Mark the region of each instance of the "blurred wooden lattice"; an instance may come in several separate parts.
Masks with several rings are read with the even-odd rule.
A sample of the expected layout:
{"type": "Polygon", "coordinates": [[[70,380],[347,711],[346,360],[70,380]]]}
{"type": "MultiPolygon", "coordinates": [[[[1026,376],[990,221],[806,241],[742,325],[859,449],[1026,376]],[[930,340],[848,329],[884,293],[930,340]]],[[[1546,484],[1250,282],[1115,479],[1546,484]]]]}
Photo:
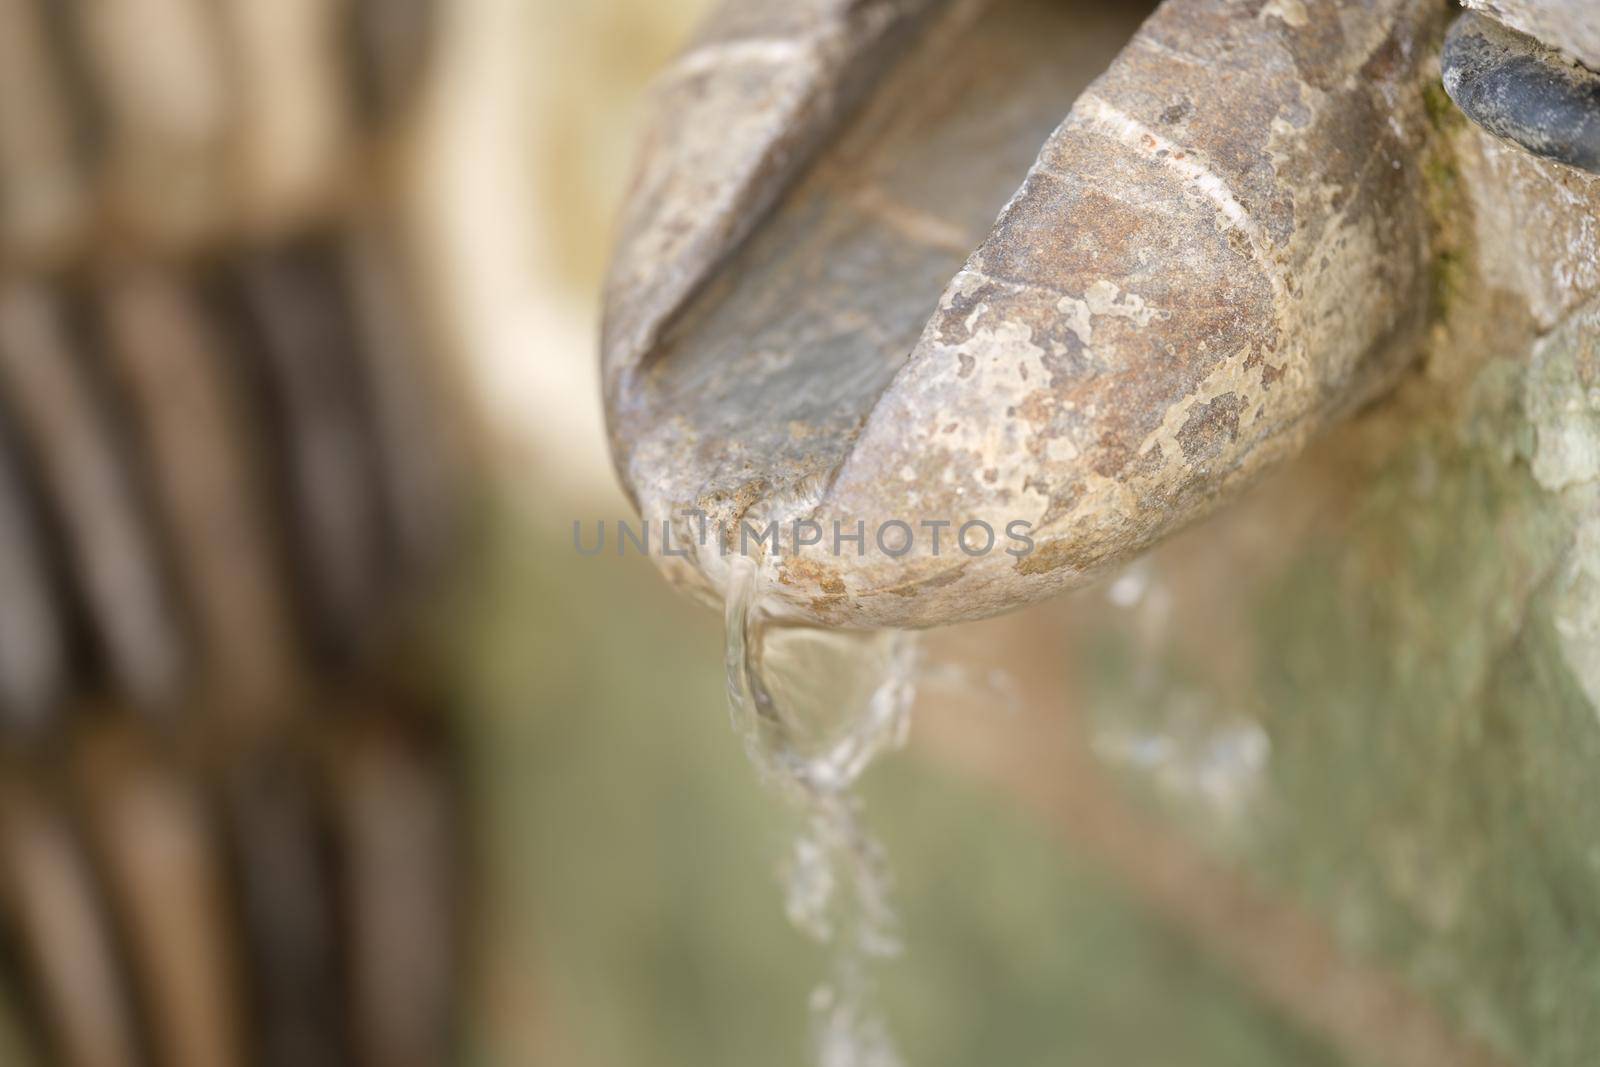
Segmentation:
{"type": "Polygon", "coordinates": [[[428,339],[387,202],[392,135],[425,70],[432,9],[424,0],[0,0],[0,737],[0,997],[23,1032],[16,1054],[75,1067],[440,1063],[446,1054],[455,963],[456,833],[448,735],[423,669],[396,670],[410,641],[412,606],[441,573],[451,543],[453,479],[442,403],[429,375],[428,339]]]}

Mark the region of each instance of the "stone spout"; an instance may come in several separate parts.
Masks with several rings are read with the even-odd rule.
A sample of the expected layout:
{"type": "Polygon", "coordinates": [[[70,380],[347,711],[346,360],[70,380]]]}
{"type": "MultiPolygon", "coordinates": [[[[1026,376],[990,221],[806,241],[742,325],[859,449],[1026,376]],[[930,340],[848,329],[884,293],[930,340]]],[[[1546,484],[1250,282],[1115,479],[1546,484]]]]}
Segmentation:
{"type": "Polygon", "coordinates": [[[611,437],[619,475],[648,522],[669,524],[689,555],[660,561],[686,589],[714,596],[727,573],[719,532],[734,552],[777,524],[763,551],[781,609],[822,624],[920,626],[991,615],[1090,581],[1218,506],[1406,373],[1429,323],[1434,260],[1429,176],[1445,5],[1419,0],[1352,2],[1165,0],[1136,29],[1122,16],[1012,2],[919,4],[818,0],[804,5],[726,4],[664,81],[609,282],[602,357],[611,437]]]}

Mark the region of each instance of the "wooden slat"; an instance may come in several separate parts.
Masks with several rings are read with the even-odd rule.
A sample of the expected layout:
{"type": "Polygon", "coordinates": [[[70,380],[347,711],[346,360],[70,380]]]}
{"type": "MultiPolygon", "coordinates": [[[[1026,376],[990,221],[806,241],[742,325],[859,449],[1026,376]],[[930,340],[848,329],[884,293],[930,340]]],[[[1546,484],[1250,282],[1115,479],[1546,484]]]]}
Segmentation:
{"type": "Polygon", "coordinates": [[[0,875],[36,987],[35,997],[45,1017],[56,1055],[63,1067],[141,1067],[131,1001],[124,983],[110,922],[82,847],[62,813],[16,776],[0,778],[0,875]]]}
{"type": "Polygon", "coordinates": [[[410,744],[396,722],[373,719],[359,725],[342,753],[337,775],[352,975],[352,1017],[363,1062],[384,1067],[428,1067],[447,1062],[456,975],[455,898],[459,881],[453,807],[448,785],[436,761],[410,744]]]}
{"type": "Polygon", "coordinates": [[[247,330],[253,335],[280,423],[278,434],[295,539],[304,567],[310,621],[326,650],[341,655],[357,644],[379,609],[384,583],[384,536],[376,470],[376,450],[360,377],[350,316],[326,245],[308,242],[245,258],[236,274],[247,330]]]}
{"type": "Polygon", "coordinates": [[[339,16],[343,4],[327,0],[220,0],[241,117],[235,127],[235,172],[241,185],[240,207],[252,232],[270,232],[297,224],[328,203],[340,179],[340,166],[349,163],[351,104],[343,74],[349,58],[340,53],[339,16]]]}
{"type": "Polygon", "coordinates": [[[144,706],[166,706],[177,699],[182,680],[184,651],[175,609],[163,584],[153,530],[148,527],[137,500],[132,463],[91,383],[66,323],[60,296],[40,286],[15,284],[0,290],[0,382],[23,424],[31,457],[42,469],[48,497],[60,513],[66,536],[68,555],[79,577],[92,622],[102,641],[114,679],[127,695],[144,706]]]}
{"type": "Polygon", "coordinates": [[[33,1023],[26,1013],[22,996],[17,988],[10,980],[10,973],[0,978],[0,1062],[9,1067],[44,1067],[42,1052],[38,1046],[33,1023]]]}
{"type": "Polygon", "coordinates": [[[96,847],[109,881],[108,894],[123,926],[158,1062],[165,1067],[243,1067],[244,1059],[243,996],[239,976],[237,923],[228,903],[218,839],[204,818],[195,789],[131,733],[117,732],[94,738],[84,751],[79,771],[96,847]]]}
{"type": "Polygon", "coordinates": [[[188,246],[214,233],[229,209],[228,137],[235,117],[217,13],[207,0],[95,0],[70,6],[72,25],[84,58],[82,63],[105,128],[108,195],[119,227],[141,240],[164,246],[188,246]]]}
{"type": "Polygon", "coordinates": [[[367,118],[378,122],[402,109],[410,97],[421,87],[440,12],[435,0],[345,0],[349,4],[351,57],[356,92],[367,118]]]}
{"type": "Polygon", "coordinates": [[[133,407],[149,451],[158,504],[196,624],[202,684],[207,703],[234,725],[252,732],[288,713],[304,673],[296,650],[282,547],[273,537],[246,412],[228,371],[231,359],[221,335],[177,275],[155,268],[129,266],[109,274],[101,288],[101,304],[107,336],[106,356],[133,407]]]}
{"type": "Polygon", "coordinates": [[[53,58],[39,0],[0,0],[0,252],[8,262],[34,263],[59,261],[79,242],[89,222],[89,196],[78,153],[78,132],[64,80],[53,58]]]}
{"type": "Polygon", "coordinates": [[[32,502],[24,491],[17,457],[12,453],[7,411],[0,410],[0,724],[28,731],[42,723],[63,693],[67,685],[62,610],[57,591],[52,586],[43,543],[43,531],[32,502]]]}
{"type": "Polygon", "coordinates": [[[339,1067],[350,1062],[341,975],[339,932],[324,816],[316,804],[318,794],[309,763],[287,746],[252,752],[226,773],[224,782],[246,938],[250,946],[256,1024],[256,1061],[263,1067],[339,1067]]]}
{"type": "Polygon", "coordinates": [[[352,226],[345,247],[344,268],[359,320],[359,352],[371,394],[375,429],[381,448],[381,477],[395,543],[402,566],[412,575],[425,574],[443,559],[454,533],[452,519],[459,506],[455,443],[447,428],[447,408],[439,365],[430,360],[421,311],[400,274],[399,257],[392,235],[377,220],[369,219],[352,226]]]}

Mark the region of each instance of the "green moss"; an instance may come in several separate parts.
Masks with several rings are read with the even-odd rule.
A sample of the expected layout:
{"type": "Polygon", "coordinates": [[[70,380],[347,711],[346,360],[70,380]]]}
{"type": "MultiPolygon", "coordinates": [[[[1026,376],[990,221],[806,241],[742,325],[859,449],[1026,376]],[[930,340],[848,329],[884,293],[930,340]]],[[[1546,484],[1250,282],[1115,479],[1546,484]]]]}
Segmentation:
{"type": "Polygon", "coordinates": [[[1461,252],[1451,247],[1440,247],[1428,264],[1430,315],[1433,321],[1444,321],[1456,298],[1464,291],[1467,274],[1467,260],[1461,252]]]}
{"type": "Polygon", "coordinates": [[[1429,267],[1430,310],[1435,321],[1442,321],[1470,285],[1471,251],[1467,246],[1469,212],[1456,153],[1455,140],[1467,127],[1467,121],[1438,81],[1426,81],[1422,87],[1423,108],[1432,131],[1421,157],[1425,201],[1433,224],[1433,252],[1429,267]]]}
{"type": "Polygon", "coordinates": [[[1430,123],[1437,132],[1449,132],[1459,128],[1465,124],[1466,120],[1449,96],[1441,82],[1429,80],[1423,84],[1423,102],[1425,111],[1430,123]]]}
{"type": "Polygon", "coordinates": [[[1466,223],[1469,211],[1464,194],[1459,168],[1450,139],[1442,135],[1435,137],[1423,157],[1423,176],[1427,206],[1432,225],[1432,254],[1429,264],[1430,309],[1434,321],[1443,321],[1457,301],[1469,288],[1472,259],[1468,244],[1470,228],[1466,223]]]}

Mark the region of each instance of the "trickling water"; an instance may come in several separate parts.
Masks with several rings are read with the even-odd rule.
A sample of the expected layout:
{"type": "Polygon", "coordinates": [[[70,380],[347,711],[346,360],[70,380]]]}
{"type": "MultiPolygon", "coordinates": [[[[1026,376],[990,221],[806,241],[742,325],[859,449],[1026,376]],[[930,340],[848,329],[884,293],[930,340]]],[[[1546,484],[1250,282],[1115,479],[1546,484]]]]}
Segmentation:
{"type": "Polygon", "coordinates": [[[794,926],[832,949],[831,973],[810,998],[818,1067],[898,1067],[901,1061],[876,1002],[874,962],[899,953],[896,920],[889,900],[891,881],[882,848],[864,826],[854,786],[877,755],[903,744],[908,731],[917,653],[912,635],[896,631],[835,631],[776,622],[762,615],[762,572],[756,559],[732,558],[725,609],[725,655],[730,713],[764,782],[797,810],[802,829],[782,870],[786,911],[794,926]]]}

